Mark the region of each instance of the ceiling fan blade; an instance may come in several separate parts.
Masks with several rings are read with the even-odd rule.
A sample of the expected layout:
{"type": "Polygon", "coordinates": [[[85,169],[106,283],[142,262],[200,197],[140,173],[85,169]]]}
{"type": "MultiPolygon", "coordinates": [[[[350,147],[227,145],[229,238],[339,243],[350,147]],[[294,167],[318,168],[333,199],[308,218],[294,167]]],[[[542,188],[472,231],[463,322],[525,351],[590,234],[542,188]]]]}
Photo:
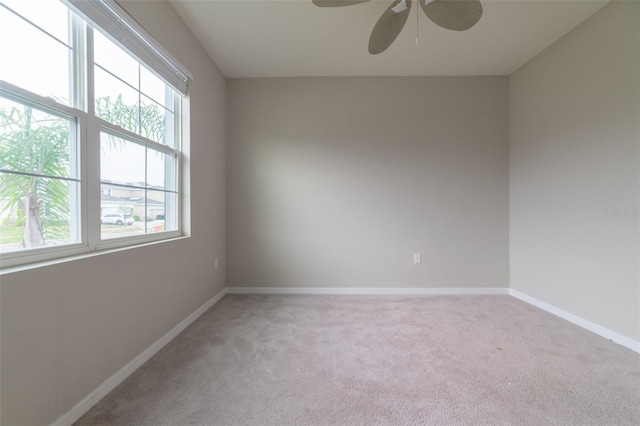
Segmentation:
{"type": "Polygon", "coordinates": [[[434,0],[425,4],[425,0],[418,0],[423,11],[434,23],[444,28],[457,31],[463,31],[471,28],[478,22],[482,15],[483,9],[479,0],[434,0]]]}
{"type": "Polygon", "coordinates": [[[399,13],[391,10],[404,0],[396,0],[391,5],[380,17],[372,31],[369,41],[369,53],[376,54],[383,52],[390,46],[400,33],[406,22],[409,16],[412,0],[406,0],[407,8],[399,13]]]}
{"type": "Polygon", "coordinates": [[[353,5],[366,2],[371,0],[312,0],[313,4],[319,7],[339,7],[353,5]]]}

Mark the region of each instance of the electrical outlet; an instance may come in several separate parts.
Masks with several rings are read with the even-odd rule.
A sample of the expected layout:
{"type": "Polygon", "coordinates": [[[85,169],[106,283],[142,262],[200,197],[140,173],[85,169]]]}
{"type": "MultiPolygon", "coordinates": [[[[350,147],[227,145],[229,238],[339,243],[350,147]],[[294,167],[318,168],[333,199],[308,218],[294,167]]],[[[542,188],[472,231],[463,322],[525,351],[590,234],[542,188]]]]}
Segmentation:
{"type": "Polygon", "coordinates": [[[414,256],[414,264],[421,264],[422,260],[421,258],[421,254],[419,253],[415,253],[414,256]]]}
{"type": "Polygon", "coordinates": [[[218,269],[219,267],[219,260],[218,258],[214,258],[214,269],[218,269]]]}

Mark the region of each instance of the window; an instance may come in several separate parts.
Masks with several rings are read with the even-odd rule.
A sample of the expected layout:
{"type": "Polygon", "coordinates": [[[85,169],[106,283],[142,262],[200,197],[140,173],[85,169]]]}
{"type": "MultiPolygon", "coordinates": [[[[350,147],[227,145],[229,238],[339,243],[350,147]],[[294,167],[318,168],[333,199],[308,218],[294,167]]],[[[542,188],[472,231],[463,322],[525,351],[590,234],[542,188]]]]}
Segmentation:
{"type": "Polygon", "coordinates": [[[2,222],[2,237],[1,246],[3,250],[37,247],[45,245],[61,245],[80,242],[79,214],[79,184],[75,119],[63,116],[55,111],[51,112],[20,102],[0,97],[0,129],[2,136],[0,140],[0,157],[2,161],[0,196],[2,210],[5,216],[2,222]]]}
{"type": "Polygon", "coordinates": [[[20,0],[0,0],[0,37],[11,42],[3,42],[0,72],[0,254],[2,267],[112,247],[132,245],[181,235],[181,209],[182,115],[190,74],[155,42],[112,0],[43,0],[36,2],[20,0]]]}

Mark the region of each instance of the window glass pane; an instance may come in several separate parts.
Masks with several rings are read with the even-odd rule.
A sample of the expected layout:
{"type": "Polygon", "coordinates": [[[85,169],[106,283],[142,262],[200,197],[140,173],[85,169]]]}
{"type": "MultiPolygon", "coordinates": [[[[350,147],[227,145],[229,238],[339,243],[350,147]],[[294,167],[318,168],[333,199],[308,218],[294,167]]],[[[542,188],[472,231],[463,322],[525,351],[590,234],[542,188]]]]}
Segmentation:
{"type": "Polygon", "coordinates": [[[103,132],[101,138],[101,231],[102,239],[107,239],[173,230],[177,230],[177,197],[176,184],[177,157],[173,154],[167,154],[103,132]]]}
{"type": "Polygon", "coordinates": [[[141,100],[140,121],[141,130],[140,134],[145,137],[162,144],[173,146],[173,126],[174,118],[173,113],[167,110],[142,94],[141,100]]]}
{"type": "Polygon", "coordinates": [[[152,149],[147,149],[147,185],[156,189],[164,189],[175,190],[175,156],[159,152],[152,149]]]}
{"type": "Polygon", "coordinates": [[[1,2],[6,6],[66,44],[69,45],[69,29],[68,24],[69,20],[68,9],[58,0],[2,0],[1,2]]]}
{"type": "Polygon", "coordinates": [[[139,63],[127,53],[98,31],[94,31],[94,59],[95,63],[101,65],[102,67],[137,89],[139,89],[139,63]]]}
{"type": "Polygon", "coordinates": [[[130,131],[138,133],[139,93],[121,81],[109,74],[99,67],[95,67],[95,107],[96,115],[104,120],[130,131]]]}
{"type": "Polygon", "coordinates": [[[2,56],[0,70],[0,79],[40,95],[51,97],[64,104],[69,104],[70,93],[69,74],[70,49],[64,45],[27,23],[2,7],[0,7],[0,40],[2,40],[2,56]],[[46,70],[46,78],[43,78],[43,70],[46,70]]]}
{"type": "Polygon", "coordinates": [[[7,252],[19,250],[61,245],[79,242],[79,224],[78,218],[79,201],[78,196],[79,192],[78,183],[57,179],[16,175],[8,173],[0,173],[0,252],[7,252]]]}
{"type": "Polygon", "coordinates": [[[13,171],[60,177],[77,177],[77,167],[71,165],[75,160],[72,150],[72,121],[0,97],[0,168],[13,171]]]}
{"type": "Polygon", "coordinates": [[[100,33],[96,33],[95,40],[95,81],[96,115],[112,123],[134,132],[159,143],[174,147],[174,118],[173,90],[160,79],[127,53],[100,33]]]}
{"type": "Polygon", "coordinates": [[[106,183],[115,183],[123,185],[138,186],[145,187],[145,147],[140,145],[106,133],[101,133],[101,157],[100,161],[101,173],[101,182],[106,183]]]}
{"type": "Polygon", "coordinates": [[[174,109],[172,100],[172,96],[168,95],[168,93],[172,93],[172,89],[167,86],[163,81],[150,71],[143,66],[140,69],[141,92],[153,100],[167,109],[173,112],[174,109]]]}

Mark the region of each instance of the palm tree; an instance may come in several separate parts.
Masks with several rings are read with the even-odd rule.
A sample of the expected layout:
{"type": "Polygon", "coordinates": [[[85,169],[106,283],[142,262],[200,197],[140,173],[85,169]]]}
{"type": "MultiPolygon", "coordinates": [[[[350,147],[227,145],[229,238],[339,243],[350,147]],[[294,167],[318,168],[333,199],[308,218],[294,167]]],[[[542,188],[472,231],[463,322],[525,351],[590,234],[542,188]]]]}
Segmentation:
{"type": "Polygon", "coordinates": [[[121,94],[113,100],[108,96],[96,99],[95,110],[96,116],[130,131],[138,133],[147,138],[163,144],[165,143],[165,118],[159,107],[153,104],[140,106],[136,105],[132,106],[127,105],[123,102],[121,94]]]}
{"type": "Polygon", "coordinates": [[[29,106],[12,106],[8,108],[0,108],[0,167],[4,172],[0,174],[0,200],[3,200],[0,209],[10,217],[16,218],[16,229],[22,229],[22,245],[25,249],[46,245],[46,239],[59,238],[69,234],[69,181],[42,176],[69,178],[70,142],[70,124],[68,120],[35,111],[29,106]],[[32,175],[11,174],[7,171],[27,173],[32,175]]]}

